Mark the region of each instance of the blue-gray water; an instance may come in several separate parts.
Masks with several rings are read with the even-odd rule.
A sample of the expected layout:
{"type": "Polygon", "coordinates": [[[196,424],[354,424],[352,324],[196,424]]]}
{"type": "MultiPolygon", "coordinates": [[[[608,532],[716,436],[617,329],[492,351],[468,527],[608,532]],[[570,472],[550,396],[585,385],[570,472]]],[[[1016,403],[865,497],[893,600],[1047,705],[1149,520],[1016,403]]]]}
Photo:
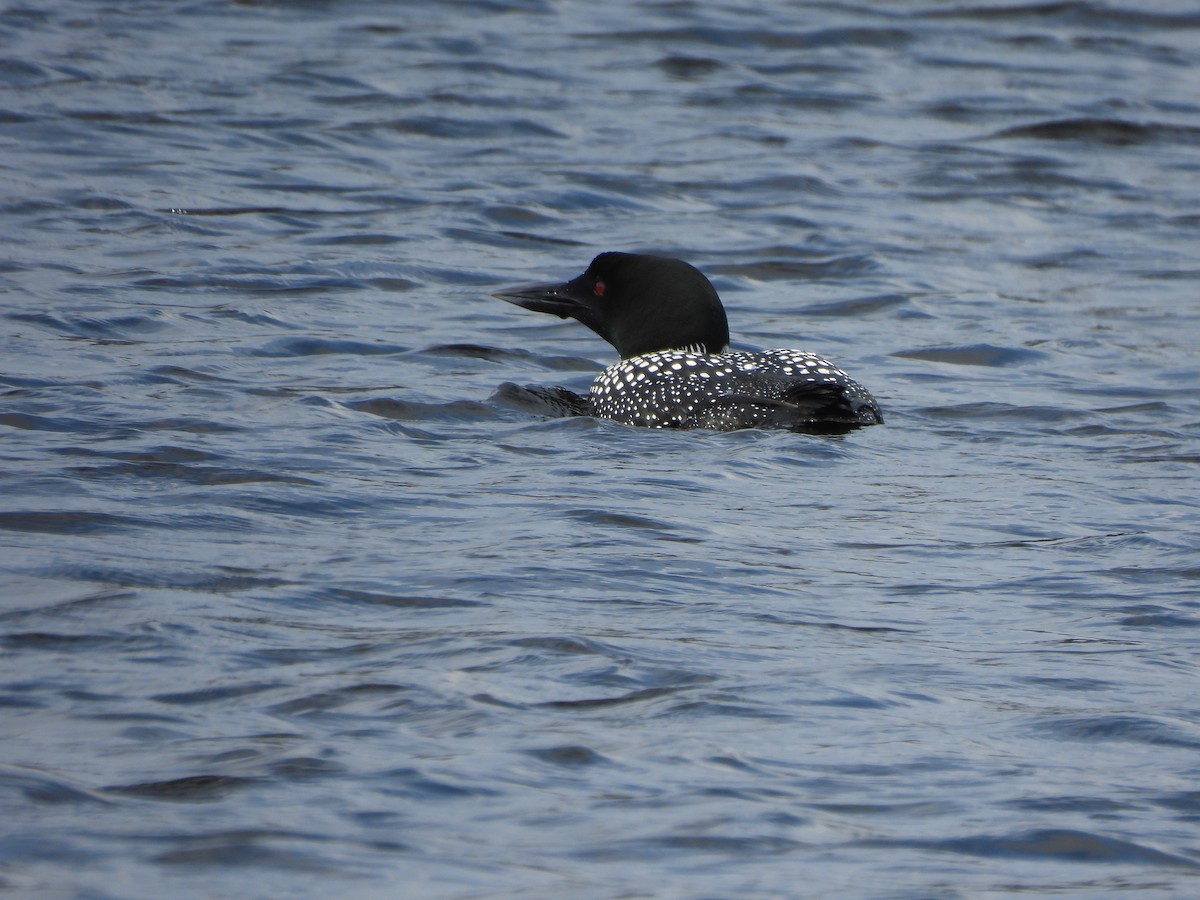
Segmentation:
{"type": "Polygon", "coordinates": [[[613,2],[129,2],[8,2],[0,13],[0,573],[0,891],[26,897],[771,897],[1185,896],[1200,892],[1200,17],[1190,4],[613,2]],[[571,277],[607,248],[681,255],[710,274],[726,301],[737,347],[796,346],[828,355],[879,396],[888,424],[836,438],[765,432],[661,432],[546,414],[505,383],[585,388],[613,351],[586,329],[488,298],[506,284],[571,277]]]}

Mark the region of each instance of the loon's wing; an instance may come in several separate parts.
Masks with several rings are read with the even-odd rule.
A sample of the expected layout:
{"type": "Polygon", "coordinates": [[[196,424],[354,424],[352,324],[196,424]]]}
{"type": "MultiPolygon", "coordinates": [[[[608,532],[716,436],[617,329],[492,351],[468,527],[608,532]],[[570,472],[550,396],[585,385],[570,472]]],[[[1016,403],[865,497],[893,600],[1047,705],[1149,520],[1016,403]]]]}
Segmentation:
{"type": "Polygon", "coordinates": [[[746,428],[775,428],[815,434],[833,434],[844,433],[865,424],[848,407],[836,386],[816,385],[799,403],[755,394],[729,394],[711,398],[701,406],[679,416],[677,428],[708,428],[725,431],[746,428]]]}
{"type": "Polygon", "coordinates": [[[749,361],[750,382],[741,381],[730,393],[750,393],[752,397],[767,396],[785,405],[776,409],[776,415],[765,427],[792,428],[795,424],[818,423],[858,426],[883,423],[883,418],[878,403],[865,388],[828,360],[805,351],[781,349],[745,355],[749,361]]]}
{"type": "Polygon", "coordinates": [[[875,424],[883,421],[877,406],[869,395],[861,396],[851,387],[841,383],[793,382],[783,386],[777,396],[739,392],[710,397],[690,410],[677,412],[679,427],[730,430],[745,428],[775,428],[814,434],[841,434],[864,425],[875,424]]]}
{"type": "Polygon", "coordinates": [[[788,385],[782,393],[780,399],[795,409],[798,415],[809,419],[856,425],[881,424],[883,420],[878,406],[871,395],[856,382],[847,379],[842,383],[819,383],[801,382],[788,385]]]}

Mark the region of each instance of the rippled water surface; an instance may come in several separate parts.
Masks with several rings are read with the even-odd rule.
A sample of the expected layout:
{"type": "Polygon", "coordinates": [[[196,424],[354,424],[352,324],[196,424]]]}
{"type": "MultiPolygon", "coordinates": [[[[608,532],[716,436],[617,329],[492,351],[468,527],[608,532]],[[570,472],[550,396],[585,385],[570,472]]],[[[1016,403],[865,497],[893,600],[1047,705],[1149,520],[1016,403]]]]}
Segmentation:
{"type": "Polygon", "coordinates": [[[1193,4],[612,2],[16,2],[0,6],[0,891],[35,897],[971,897],[1007,894],[1186,896],[1200,891],[1200,17],[1193,4]],[[489,298],[502,285],[571,277],[609,248],[683,256],[710,275],[726,302],[737,347],[795,346],[827,354],[878,395],[888,423],[836,438],[769,432],[662,432],[555,414],[521,386],[585,388],[614,353],[589,330],[489,298]]]}

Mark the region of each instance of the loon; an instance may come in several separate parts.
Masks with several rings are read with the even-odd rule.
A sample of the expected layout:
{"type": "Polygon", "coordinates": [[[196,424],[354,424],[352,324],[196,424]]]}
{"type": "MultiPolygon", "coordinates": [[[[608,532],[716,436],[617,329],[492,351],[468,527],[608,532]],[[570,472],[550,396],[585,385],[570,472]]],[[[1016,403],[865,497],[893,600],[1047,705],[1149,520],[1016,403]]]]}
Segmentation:
{"type": "Polygon", "coordinates": [[[704,428],[726,431],[747,428],[779,428],[812,433],[841,433],[860,426],[883,423],[882,411],[870,393],[834,364],[810,352],[788,349],[730,353],[727,317],[716,290],[701,272],[683,260],[653,255],[606,252],[595,257],[584,273],[565,283],[515,287],[495,293],[495,297],[530,310],[574,318],[608,341],[622,358],[597,376],[586,399],[577,397],[576,411],[628,424],[656,428],[704,428]]]}

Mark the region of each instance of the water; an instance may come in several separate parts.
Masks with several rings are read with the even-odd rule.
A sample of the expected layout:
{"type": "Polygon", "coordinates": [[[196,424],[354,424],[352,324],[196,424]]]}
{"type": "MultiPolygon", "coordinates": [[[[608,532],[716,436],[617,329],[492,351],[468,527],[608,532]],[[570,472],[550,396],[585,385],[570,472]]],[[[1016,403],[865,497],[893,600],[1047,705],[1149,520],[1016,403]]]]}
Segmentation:
{"type": "Polygon", "coordinates": [[[710,3],[97,3],[57,0],[0,11],[2,610],[0,614],[0,887],[18,897],[580,897],[1188,895],[1200,890],[1199,398],[1200,16],[1184,4],[710,3]],[[879,397],[888,424],[833,438],[764,432],[671,434],[549,414],[509,384],[585,388],[613,354],[587,329],[489,299],[503,285],[573,276],[603,249],[662,251],[688,259],[715,279],[739,347],[796,346],[829,355],[879,397]]]}

